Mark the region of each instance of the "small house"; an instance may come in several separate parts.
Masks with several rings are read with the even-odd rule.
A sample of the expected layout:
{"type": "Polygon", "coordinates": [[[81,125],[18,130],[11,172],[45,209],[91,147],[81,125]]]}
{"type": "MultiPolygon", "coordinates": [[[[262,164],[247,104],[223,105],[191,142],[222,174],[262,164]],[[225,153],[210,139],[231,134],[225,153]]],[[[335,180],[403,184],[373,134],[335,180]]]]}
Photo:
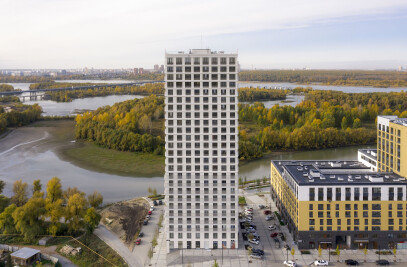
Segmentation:
{"type": "Polygon", "coordinates": [[[41,256],[40,251],[35,249],[24,247],[11,254],[12,261],[16,264],[21,265],[26,265],[24,266],[30,265],[36,262],[41,260],[41,256]]]}

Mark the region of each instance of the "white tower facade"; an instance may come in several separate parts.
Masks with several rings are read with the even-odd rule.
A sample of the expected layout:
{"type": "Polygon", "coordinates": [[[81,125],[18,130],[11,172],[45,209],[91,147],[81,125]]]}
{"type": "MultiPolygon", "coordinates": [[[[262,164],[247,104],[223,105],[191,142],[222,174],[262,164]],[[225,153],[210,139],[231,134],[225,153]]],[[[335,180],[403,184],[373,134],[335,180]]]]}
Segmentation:
{"type": "Polygon", "coordinates": [[[166,53],[165,78],[165,149],[165,198],[166,202],[165,215],[165,227],[169,249],[218,248],[237,248],[238,244],[238,137],[238,92],[237,88],[238,72],[237,53],[214,52],[208,49],[193,49],[188,52],[166,53]]]}

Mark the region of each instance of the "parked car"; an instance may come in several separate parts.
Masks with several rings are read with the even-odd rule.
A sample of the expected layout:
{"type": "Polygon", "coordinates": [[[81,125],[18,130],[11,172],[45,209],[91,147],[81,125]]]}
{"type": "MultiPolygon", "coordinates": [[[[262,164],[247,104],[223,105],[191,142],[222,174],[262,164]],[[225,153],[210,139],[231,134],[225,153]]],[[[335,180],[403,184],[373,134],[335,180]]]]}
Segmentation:
{"type": "Polygon", "coordinates": [[[147,225],[148,224],[148,220],[144,220],[143,225],[147,225]]]}
{"type": "Polygon", "coordinates": [[[271,231],[276,229],[276,226],[274,225],[271,225],[267,228],[271,231]]]}
{"type": "Polygon", "coordinates": [[[277,238],[273,238],[274,242],[276,243],[280,243],[280,240],[277,238]]]}
{"type": "Polygon", "coordinates": [[[143,231],[142,233],[141,231],[138,236],[139,237],[143,237],[144,235],[143,231]]]}
{"type": "Polygon", "coordinates": [[[253,211],[253,208],[245,208],[245,211],[253,211]]]}
{"type": "Polygon", "coordinates": [[[376,265],[383,266],[387,266],[391,264],[386,260],[377,260],[376,263],[376,265]]]}
{"type": "Polygon", "coordinates": [[[359,265],[359,262],[355,260],[351,259],[346,259],[348,260],[345,260],[346,265],[351,266],[359,265]]]}
{"type": "Polygon", "coordinates": [[[250,222],[254,221],[253,220],[252,217],[249,217],[245,219],[245,221],[250,222]]]}
{"type": "Polygon", "coordinates": [[[156,200],[154,200],[153,203],[154,206],[157,206],[158,204],[156,200]]]}
{"type": "Polygon", "coordinates": [[[271,216],[267,216],[266,215],[265,220],[268,221],[272,220],[272,217],[271,216]]]}
{"type": "Polygon", "coordinates": [[[245,245],[245,248],[246,250],[253,249],[253,247],[249,245],[245,245]]]}
{"type": "Polygon", "coordinates": [[[136,245],[140,245],[141,243],[141,239],[140,238],[136,240],[136,245]]]}
{"type": "Polygon", "coordinates": [[[150,211],[154,211],[155,209],[155,207],[154,206],[150,206],[150,211]]]}
{"type": "Polygon", "coordinates": [[[150,211],[152,210],[148,211],[148,215],[152,215],[152,211],[150,211]]]}
{"type": "Polygon", "coordinates": [[[264,209],[266,207],[263,205],[259,205],[258,208],[260,209],[264,209]]]}
{"type": "Polygon", "coordinates": [[[291,267],[296,267],[297,265],[294,261],[288,260],[289,261],[285,261],[282,263],[286,266],[291,267]]]}
{"type": "Polygon", "coordinates": [[[261,254],[259,255],[264,255],[264,251],[260,249],[256,249],[252,248],[252,253],[261,254]]]}
{"type": "Polygon", "coordinates": [[[254,244],[258,245],[260,242],[256,239],[250,239],[252,240],[248,240],[248,242],[254,244]]]}
{"type": "Polygon", "coordinates": [[[255,233],[256,231],[257,230],[252,228],[250,229],[246,229],[246,232],[249,233],[255,233]]]}
{"type": "Polygon", "coordinates": [[[147,215],[146,218],[148,221],[151,217],[151,215],[147,215]]]}
{"type": "Polygon", "coordinates": [[[278,235],[278,233],[276,232],[273,233],[269,236],[272,238],[276,238],[278,235]]]}
{"type": "Polygon", "coordinates": [[[257,226],[253,224],[250,224],[249,227],[253,227],[251,228],[257,229],[257,226]]]}
{"type": "Polygon", "coordinates": [[[159,205],[162,205],[163,203],[162,199],[161,201],[160,199],[158,202],[159,205]]]}
{"type": "Polygon", "coordinates": [[[322,260],[318,260],[314,262],[314,265],[317,266],[328,266],[329,262],[328,264],[328,261],[322,260]]]}
{"type": "Polygon", "coordinates": [[[271,210],[265,210],[263,211],[264,215],[270,215],[271,214],[271,210]]]}

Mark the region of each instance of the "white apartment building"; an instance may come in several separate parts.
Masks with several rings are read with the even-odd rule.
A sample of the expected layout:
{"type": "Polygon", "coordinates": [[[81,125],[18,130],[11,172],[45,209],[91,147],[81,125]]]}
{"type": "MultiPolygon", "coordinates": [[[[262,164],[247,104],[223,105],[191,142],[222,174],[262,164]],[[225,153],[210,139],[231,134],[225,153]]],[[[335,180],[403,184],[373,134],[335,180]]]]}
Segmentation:
{"type": "Polygon", "coordinates": [[[238,242],[238,134],[238,92],[237,88],[238,72],[237,53],[214,52],[208,49],[193,49],[188,52],[166,53],[165,66],[165,139],[166,143],[165,162],[165,227],[169,249],[218,248],[238,248],[238,242]]]}

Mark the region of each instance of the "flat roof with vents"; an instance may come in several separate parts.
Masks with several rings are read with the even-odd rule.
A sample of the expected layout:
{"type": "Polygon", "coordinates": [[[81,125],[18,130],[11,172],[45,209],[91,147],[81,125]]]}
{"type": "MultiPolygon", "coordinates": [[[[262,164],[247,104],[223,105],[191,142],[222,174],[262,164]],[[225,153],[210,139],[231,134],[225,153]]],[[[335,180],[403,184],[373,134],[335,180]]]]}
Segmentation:
{"type": "Polygon", "coordinates": [[[357,184],[407,184],[406,179],[394,173],[380,173],[372,171],[369,167],[358,161],[324,161],[320,160],[316,161],[285,161],[273,160],[271,162],[283,176],[288,174],[300,185],[334,185],[357,184]]]}

